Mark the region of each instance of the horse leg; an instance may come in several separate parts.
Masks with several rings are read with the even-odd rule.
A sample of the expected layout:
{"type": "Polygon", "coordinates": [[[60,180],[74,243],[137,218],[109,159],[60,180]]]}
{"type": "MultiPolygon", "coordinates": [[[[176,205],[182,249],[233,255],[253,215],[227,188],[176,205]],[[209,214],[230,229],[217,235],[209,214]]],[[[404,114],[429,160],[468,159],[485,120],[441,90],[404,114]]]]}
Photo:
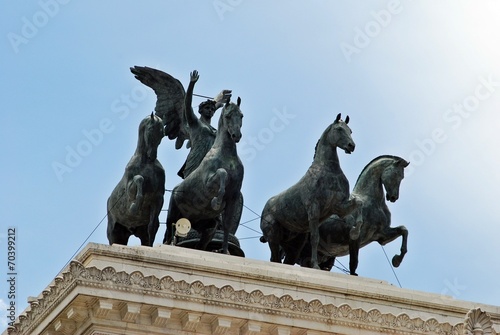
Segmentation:
{"type": "Polygon", "coordinates": [[[159,228],[160,223],[159,222],[159,215],[161,211],[161,208],[163,204],[163,199],[162,197],[159,201],[158,205],[151,209],[150,216],[150,218],[148,226],[148,237],[149,241],[148,245],[153,246],[155,238],[156,235],[159,228]]]}
{"type": "Polygon", "coordinates": [[[132,202],[129,209],[132,214],[135,214],[142,207],[143,199],[143,187],[144,177],[140,175],[135,175],[133,178],[131,185],[129,185],[128,191],[129,197],[132,201],[132,202]]]}
{"type": "Polygon", "coordinates": [[[222,225],[224,234],[222,248],[221,252],[225,254],[229,254],[228,247],[228,241],[230,233],[234,234],[238,227],[241,215],[243,205],[243,201],[242,197],[241,192],[238,192],[237,198],[232,201],[227,203],[223,213],[222,220],[222,225]]]}
{"type": "MultiPolygon", "coordinates": [[[[244,202],[243,196],[241,192],[240,191],[236,199],[234,199],[235,205],[235,209],[233,213],[232,214],[232,219],[233,223],[229,231],[231,234],[235,235],[239,225],[241,218],[244,202]]],[[[225,216],[225,210],[222,215],[223,216],[225,216]]]]}
{"type": "Polygon", "coordinates": [[[139,226],[134,229],[133,228],[133,233],[136,237],[140,239],[142,247],[143,246],[151,246],[148,232],[148,226],[146,225],[142,225],[144,226],[139,226]]]}
{"type": "Polygon", "coordinates": [[[310,235],[311,249],[311,267],[316,269],[320,269],[318,262],[318,257],[317,253],[319,241],[319,223],[317,219],[314,220],[309,222],[309,225],[311,229],[310,235]]]}
{"type": "Polygon", "coordinates": [[[358,264],[359,248],[360,246],[359,239],[355,239],[357,240],[350,240],[349,243],[349,254],[350,258],[349,265],[350,274],[356,276],[357,276],[356,271],[358,264]]]}
{"type": "Polygon", "coordinates": [[[287,241],[287,247],[285,251],[285,258],[283,262],[285,264],[293,265],[297,263],[307,241],[307,234],[303,233],[300,233],[295,236],[287,241]]]}
{"type": "Polygon", "coordinates": [[[209,179],[207,184],[207,188],[210,189],[214,188],[218,188],[217,194],[218,195],[211,200],[211,206],[213,210],[218,211],[222,205],[223,199],[225,192],[225,186],[228,175],[226,170],[220,167],[209,179]]]}
{"type": "Polygon", "coordinates": [[[108,217],[107,236],[109,244],[111,245],[116,243],[117,244],[127,245],[129,238],[131,234],[129,230],[125,227],[118,223],[113,210],[116,204],[115,198],[112,195],[107,202],[108,217]]]}
{"type": "Polygon", "coordinates": [[[159,227],[159,217],[158,219],[159,211],[153,207],[150,211],[149,221],[148,225],[141,226],[137,228],[134,234],[141,240],[141,245],[146,246],[153,246],[154,241],[157,231],[159,227]]]}
{"type": "Polygon", "coordinates": [[[376,241],[380,244],[384,245],[394,240],[400,236],[402,236],[402,244],[400,249],[401,253],[398,255],[393,256],[392,261],[393,267],[399,267],[404,257],[407,252],[407,245],[408,231],[405,226],[399,226],[392,228],[388,228],[383,231],[383,236],[376,241]]]}
{"type": "Polygon", "coordinates": [[[313,203],[308,206],[308,217],[310,234],[311,252],[311,267],[316,269],[320,269],[318,262],[318,247],[320,238],[319,235],[319,227],[320,223],[318,218],[319,216],[319,209],[317,203],[313,203]]]}
{"type": "Polygon", "coordinates": [[[267,203],[261,216],[261,221],[260,225],[263,235],[260,240],[264,243],[267,242],[271,253],[270,261],[272,262],[281,263],[282,255],[280,244],[281,238],[281,230],[278,223],[275,219],[272,214],[274,208],[269,209],[267,203]]]}
{"type": "Polygon", "coordinates": [[[112,222],[108,221],[107,235],[108,239],[110,245],[115,244],[127,245],[128,241],[129,238],[131,234],[129,230],[125,227],[119,223],[113,220],[112,222]]]}
{"type": "Polygon", "coordinates": [[[270,261],[273,262],[277,263],[281,263],[283,258],[282,249],[279,242],[281,233],[277,233],[277,234],[273,236],[269,236],[268,240],[268,244],[270,249],[271,254],[270,261]]]}

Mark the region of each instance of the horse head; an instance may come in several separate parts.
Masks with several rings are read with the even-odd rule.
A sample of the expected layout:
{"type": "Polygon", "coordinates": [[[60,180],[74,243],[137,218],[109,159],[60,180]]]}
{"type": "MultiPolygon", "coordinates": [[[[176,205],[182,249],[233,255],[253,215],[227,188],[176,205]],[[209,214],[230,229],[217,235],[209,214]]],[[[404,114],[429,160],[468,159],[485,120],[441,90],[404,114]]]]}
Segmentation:
{"type": "Polygon", "coordinates": [[[242,136],[241,130],[243,114],[240,109],[241,100],[239,96],[236,104],[232,103],[228,101],[223,108],[219,122],[218,128],[228,132],[229,136],[235,143],[239,142],[242,136]]]}
{"type": "Polygon", "coordinates": [[[163,122],[161,118],[151,113],[151,115],[142,120],[139,126],[139,140],[138,149],[146,151],[148,158],[152,159],[156,159],[157,148],[161,141],[164,136],[164,129],[163,122]]]}
{"type": "Polygon", "coordinates": [[[391,202],[397,201],[399,197],[399,190],[401,182],[404,177],[404,170],[410,163],[401,158],[395,157],[393,162],[386,167],[382,173],[381,178],[382,183],[386,191],[386,199],[391,202]]]}
{"type": "Polygon", "coordinates": [[[344,122],[341,118],[341,114],[339,113],[336,118],[331,128],[329,133],[330,143],[333,145],[338,147],[342,149],[348,154],[352,153],[355,148],[355,144],[351,136],[352,132],[348,124],[349,120],[349,116],[347,116],[344,122]]]}

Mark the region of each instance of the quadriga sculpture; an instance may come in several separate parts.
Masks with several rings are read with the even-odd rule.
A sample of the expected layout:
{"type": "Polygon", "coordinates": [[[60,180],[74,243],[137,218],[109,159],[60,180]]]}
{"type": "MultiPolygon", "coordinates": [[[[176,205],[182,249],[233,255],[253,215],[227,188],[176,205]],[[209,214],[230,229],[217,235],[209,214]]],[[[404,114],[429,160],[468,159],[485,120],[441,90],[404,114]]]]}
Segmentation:
{"type": "MultiPolygon", "coordinates": [[[[281,262],[282,256],[282,244],[284,235],[287,231],[296,234],[310,233],[311,248],[311,266],[318,269],[317,251],[319,240],[319,228],[321,223],[333,214],[337,214],[343,217],[355,209],[360,203],[349,195],[349,182],[340,167],[337,151],[337,146],[347,153],[354,151],[355,145],[351,137],[351,130],[348,125],[349,117],[344,122],[339,113],[335,120],[323,133],[317,144],[313,162],[305,174],[297,183],[286,190],[268,200],[263,210],[261,218],[261,229],[263,233],[262,242],[268,242],[271,253],[271,262],[281,262]]],[[[306,240],[304,242],[297,246],[297,257],[306,240]]]]}
{"type": "Polygon", "coordinates": [[[139,126],[139,136],[136,150],[126,167],[123,177],[113,191],[107,202],[108,218],[107,236],[110,244],[116,243],[126,245],[130,236],[134,235],[141,239],[141,245],[152,246],[159,226],[159,215],[163,206],[165,187],[165,173],[163,167],[157,159],[157,148],[164,136],[164,129],[162,119],[152,114],[142,120],[139,126]]]}
{"type": "Polygon", "coordinates": [[[236,144],[240,139],[243,114],[240,109],[241,98],[237,99],[237,104],[227,102],[221,113],[218,125],[217,133],[214,144],[205,156],[199,166],[192,172],[178,185],[173,190],[170,199],[169,210],[167,218],[167,229],[164,239],[164,243],[170,244],[174,235],[174,223],[181,218],[187,218],[194,229],[201,233],[200,241],[195,248],[205,250],[208,244],[212,239],[216,231],[217,219],[223,212],[222,225],[224,233],[222,252],[228,254],[228,236],[231,231],[235,231],[239,223],[239,216],[234,214],[239,211],[241,189],[244,171],[242,163],[237,154],[236,144]]]}
{"type": "MultiPolygon", "coordinates": [[[[320,235],[320,240],[318,248],[318,255],[321,268],[328,271],[333,267],[336,256],[350,255],[350,261],[349,266],[350,274],[355,275],[358,264],[359,249],[374,241],[384,245],[402,236],[401,254],[394,256],[392,260],[393,266],[398,267],[407,251],[407,243],[408,231],[405,226],[390,227],[391,223],[391,214],[385,200],[395,202],[399,197],[400,184],[404,177],[404,169],[410,164],[405,159],[396,156],[382,155],[369,162],[361,172],[353,189],[352,195],[362,200],[362,206],[341,220],[337,215],[333,215],[323,222],[319,229],[320,235]],[[362,224],[356,226],[357,215],[362,215],[362,224]]],[[[296,262],[304,266],[308,266],[310,254],[309,248],[303,248],[301,258],[296,262]]],[[[307,236],[295,237],[295,241],[290,241],[286,247],[292,254],[295,249],[294,245],[301,243],[307,236]]]]}

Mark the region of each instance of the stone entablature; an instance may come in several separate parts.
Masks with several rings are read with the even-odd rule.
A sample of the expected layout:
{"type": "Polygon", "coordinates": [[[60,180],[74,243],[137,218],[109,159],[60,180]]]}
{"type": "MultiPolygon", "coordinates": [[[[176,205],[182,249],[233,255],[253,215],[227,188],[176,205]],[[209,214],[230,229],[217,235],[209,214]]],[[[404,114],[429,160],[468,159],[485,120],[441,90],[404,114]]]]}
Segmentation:
{"type": "Polygon", "coordinates": [[[455,300],[449,297],[401,289],[380,281],[297,267],[164,245],[157,248],[97,245],[90,243],[76,258],[37,298],[30,301],[30,307],[19,316],[14,329],[10,329],[2,334],[39,334],[43,335],[90,334],[274,334],[278,335],[319,334],[387,334],[496,335],[500,326],[500,307],[455,300]]]}

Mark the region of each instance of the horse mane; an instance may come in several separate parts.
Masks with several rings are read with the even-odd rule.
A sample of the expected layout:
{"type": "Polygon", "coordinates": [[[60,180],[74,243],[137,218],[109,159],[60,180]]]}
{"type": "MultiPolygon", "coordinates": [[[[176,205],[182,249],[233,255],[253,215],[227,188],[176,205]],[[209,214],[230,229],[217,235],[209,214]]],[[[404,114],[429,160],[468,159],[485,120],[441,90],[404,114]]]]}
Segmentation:
{"type": "Polygon", "coordinates": [[[329,132],[331,128],[334,124],[335,123],[333,123],[329,125],[322,134],[318,140],[315,146],[314,151],[313,160],[315,159],[320,140],[322,139],[325,134],[329,132]]]}
{"type": "Polygon", "coordinates": [[[376,162],[382,159],[387,159],[402,160],[402,158],[397,156],[391,155],[381,155],[371,160],[363,169],[359,175],[356,181],[356,185],[357,184],[360,178],[365,172],[368,168],[376,162]]]}
{"type": "Polygon", "coordinates": [[[315,159],[317,150],[320,140],[318,139],[317,143],[316,143],[314,151],[313,160],[315,159]]]}

